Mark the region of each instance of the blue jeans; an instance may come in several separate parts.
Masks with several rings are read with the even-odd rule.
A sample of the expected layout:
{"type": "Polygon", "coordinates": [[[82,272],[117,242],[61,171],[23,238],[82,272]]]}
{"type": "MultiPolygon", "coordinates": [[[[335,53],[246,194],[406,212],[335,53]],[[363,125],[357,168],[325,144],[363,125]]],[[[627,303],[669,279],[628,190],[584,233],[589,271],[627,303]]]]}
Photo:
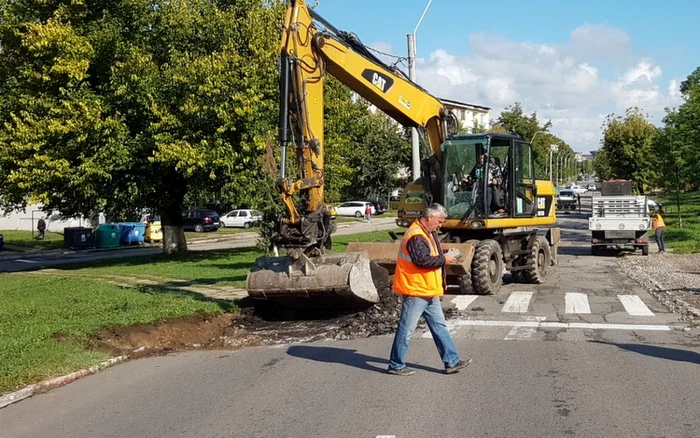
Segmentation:
{"type": "Polygon", "coordinates": [[[424,316],[442,360],[446,368],[451,368],[459,362],[459,355],[448,331],[440,301],[438,297],[428,298],[405,296],[403,300],[401,315],[391,350],[389,368],[398,369],[406,368],[405,357],[409,347],[412,335],[417,326],[420,316],[424,316]]]}
{"type": "Polygon", "coordinates": [[[665,227],[658,227],[655,232],[655,236],[659,251],[664,251],[665,253],[664,235],[665,227]]]}

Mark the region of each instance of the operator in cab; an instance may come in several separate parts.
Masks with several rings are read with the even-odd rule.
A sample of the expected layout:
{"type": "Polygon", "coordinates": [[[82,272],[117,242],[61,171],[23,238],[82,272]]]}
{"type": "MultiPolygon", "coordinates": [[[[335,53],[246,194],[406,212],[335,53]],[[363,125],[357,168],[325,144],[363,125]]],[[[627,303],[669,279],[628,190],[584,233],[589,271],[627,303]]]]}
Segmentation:
{"type": "Polygon", "coordinates": [[[462,185],[466,187],[481,181],[484,176],[486,165],[488,161],[488,187],[486,205],[485,210],[489,213],[503,214],[505,211],[503,207],[503,176],[500,165],[496,157],[490,156],[487,152],[482,152],[478,163],[476,164],[467,177],[462,180],[462,185]]]}

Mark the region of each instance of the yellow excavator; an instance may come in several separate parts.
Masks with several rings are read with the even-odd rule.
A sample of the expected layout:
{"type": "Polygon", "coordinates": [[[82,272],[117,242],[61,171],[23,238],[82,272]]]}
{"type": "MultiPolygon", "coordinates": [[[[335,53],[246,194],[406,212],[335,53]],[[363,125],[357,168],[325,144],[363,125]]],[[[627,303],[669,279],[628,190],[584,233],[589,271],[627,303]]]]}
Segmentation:
{"type": "Polygon", "coordinates": [[[247,292],[255,303],[299,307],[370,305],[379,301],[379,290],[387,287],[398,252],[397,242],[351,243],[345,253],[331,253],[332,215],[324,202],[324,166],[323,81],[325,75],[330,74],[403,126],[418,128],[426,154],[421,163],[421,177],[403,189],[397,221],[399,227],[408,227],[431,202],[439,202],[447,208],[448,216],[442,228],[443,246],[460,249],[462,256],[457,263],[446,266],[447,279],[458,285],[462,293],[488,294],[497,292],[501,285],[504,271],[509,270],[515,281],[544,283],[551,265],[556,265],[559,229],[549,227],[544,236],[532,227],[553,225],[556,221],[553,183],[535,179],[532,147],[518,136],[499,134],[453,134],[457,121],[438,99],[410,80],[399,70],[388,66],[370,52],[354,34],[338,30],[307,6],[304,0],[289,0],[284,19],[280,52],[280,101],[279,135],[281,154],[279,190],[288,214],[279,220],[272,241],[275,251],[284,250],[288,255],[258,258],[247,279],[247,292]],[[287,151],[292,149],[299,167],[294,179],[287,178],[287,151]]]}

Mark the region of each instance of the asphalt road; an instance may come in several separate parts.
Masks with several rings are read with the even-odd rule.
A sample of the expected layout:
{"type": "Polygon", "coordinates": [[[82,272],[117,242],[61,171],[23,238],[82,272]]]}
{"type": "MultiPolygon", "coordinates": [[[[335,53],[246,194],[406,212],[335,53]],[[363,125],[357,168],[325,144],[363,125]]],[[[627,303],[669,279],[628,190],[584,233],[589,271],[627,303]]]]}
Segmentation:
{"type": "Polygon", "coordinates": [[[449,323],[453,337],[464,358],[471,357],[475,363],[456,375],[445,375],[429,333],[416,332],[408,358],[418,372],[409,378],[384,374],[392,338],[387,336],[356,340],[217,351],[190,352],[129,362],[0,410],[0,437],[121,437],[125,436],[260,437],[568,437],[700,437],[697,400],[700,389],[700,331],[691,328],[618,270],[615,256],[592,257],[586,244],[585,217],[570,214],[559,219],[566,238],[559,264],[545,285],[505,284],[497,295],[481,297],[448,295],[443,303],[460,311],[449,323]]]}
{"type": "MultiPolygon", "coordinates": [[[[161,253],[161,248],[148,246],[128,248],[123,247],[112,250],[88,251],[53,251],[29,253],[16,258],[7,252],[0,253],[0,272],[13,272],[40,269],[69,264],[100,260],[113,260],[146,255],[152,255],[161,253]]],[[[191,251],[200,251],[248,247],[256,245],[258,236],[256,232],[233,235],[210,234],[211,239],[191,242],[188,246],[191,251]]],[[[339,223],[336,235],[342,235],[397,228],[394,217],[374,217],[369,224],[363,220],[339,223]]]]}

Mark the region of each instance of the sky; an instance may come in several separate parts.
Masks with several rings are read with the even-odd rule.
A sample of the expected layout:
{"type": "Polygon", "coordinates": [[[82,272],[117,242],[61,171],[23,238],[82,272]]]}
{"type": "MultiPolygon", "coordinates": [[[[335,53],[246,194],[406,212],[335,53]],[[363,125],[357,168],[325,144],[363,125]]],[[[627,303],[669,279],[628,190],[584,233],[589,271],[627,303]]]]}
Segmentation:
{"type": "MultiPolygon", "coordinates": [[[[540,121],[552,120],[551,131],[573,147],[575,151],[587,153],[599,147],[604,119],[609,114],[623,115],[631,105],[641,108],[655,125],[661,126],[666,107],[675,108],[683,102],[678,90],[682,81],[700,65],[700,2],[688,0],[528,0],[433,0],[416,33],[417,48],[416,81],[435,96],[490,107],[490,117],[494,121],[505,107],[520,101],[526,113],[536,112],[540,121]]],[[[306,0],[309,5],[317,4],[316,11],[336,28],[357,34],[365,45],[399,57],[407,56],[407,34],[413,32],[429,0],[306,0]]],[[[406,62],[400,65],[407,72],[406,62]]]]}

